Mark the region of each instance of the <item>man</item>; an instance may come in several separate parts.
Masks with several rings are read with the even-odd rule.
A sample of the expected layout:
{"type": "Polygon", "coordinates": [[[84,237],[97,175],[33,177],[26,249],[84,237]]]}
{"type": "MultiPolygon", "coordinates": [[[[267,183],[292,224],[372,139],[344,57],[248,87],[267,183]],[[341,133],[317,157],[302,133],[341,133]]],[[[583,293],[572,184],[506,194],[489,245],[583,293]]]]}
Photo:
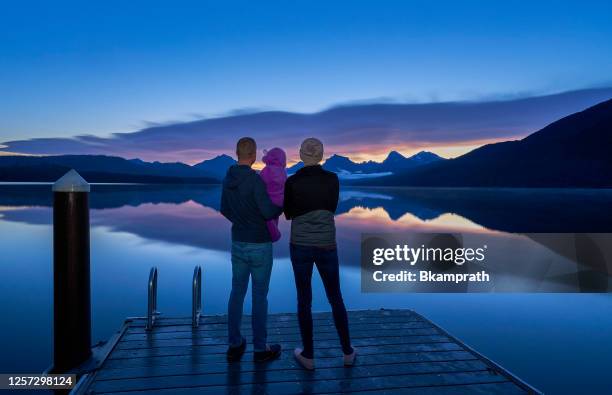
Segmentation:
{"type": "Polygon", "coordinates": [[[312,298],[311,279],[315,263],[322,280],[328,300],[331,306],[335,325],[339,336],[344,356],[344,366],[350,366],[354,364],[356,354],[351,345],[347,314],[340,288],[339,265],[336,245],[334,215],[337,208],[339,195],[339,182],[336,174],[323,169],[319,164],[323,156],[323,145],[318,139],[308,138],[301,144],[300,157],[305,166],[288,179],[285,185],[284,210],[287,219],[292,220],[291,227],[290,255],[294,272],[298,301],[298,318],[304,349],[297,348],[294,352],[295,359],[305,368],[309,370],[314,369],[313,325],[311,308],[312,298]]]}
{"type": "Polygon", "coordinates": [[[279,344],[267,345],[267,313],[268,305],[267,296],[273,260],[271,238],[265,222],[276,217],[282,213],[282,208],[274,205],[268,196],[263,182],[259,176],[251,167],[256,160],[256,144],[253,138],[245,137],[238,141],[236,149],[238,163],[229,168],[223,182],[221,205],[221,213],[232,222],[232,245],[231,249],[232,259],[232,288],[228,305],[228,331],[229,347],[227,351],[227,358],[229,362],[241,359],[246,349],[246,340],[241,334],[240,328],[243,310],[243,304],[250,277],[252,281],[252,321],[254,361],[261,362],[278,358],[282,352],[279,344]]]}

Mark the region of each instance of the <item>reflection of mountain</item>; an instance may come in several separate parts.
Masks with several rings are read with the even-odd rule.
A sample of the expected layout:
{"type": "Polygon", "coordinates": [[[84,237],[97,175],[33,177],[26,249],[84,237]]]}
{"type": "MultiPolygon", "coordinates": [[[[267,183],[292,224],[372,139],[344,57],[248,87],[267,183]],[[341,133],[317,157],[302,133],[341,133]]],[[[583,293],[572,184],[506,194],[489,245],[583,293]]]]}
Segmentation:
{"type": "Polygon", "coordinates": [[[353,207],[361,207],[371,209],[382,207],[392,220],[397,220],[407,213],[409,213],[423,220],[430,220],[436,218],[445,212],[433,209],[401,199],[397,199],[397,196],[393,197],[393,194],[389,195],[378,193],[366,192],[351,190],[341,191],[340,201],[338,207],[337,214],[348,213],[353,207]]]}
{"type": "MultiPolygon", "coordinates": [[[[605,210],[612,201],[612,191],[560,190],[520,190],[375,188],[342,189],[340,206],[336,218],[338,244],[343,265],[358,267],[360,261],[359,244],[363,233],[434,232],[461,233],[467,237],[479,237],[485,235],[502,248],[493,262],[499,274],[524,278],[521,282],[548,279],[557,284],[571,286],[578,281],[582,290],[606,290],[609,282],[600,275],[612,271],[607,265],[612,252],[605,250],[598,256],[593,255],[592,241],[597,239],[598,235],[586,239],[574,232],[612,232],[612,215],[605,210]],[[530,232],[570,232],[567,243],[549,242],[545,235],[530,232]],[[537,265],[531,266],[525,262],[533,262],[533,254],[543,254],[537,265]],[[496,230],[522,233],[526,236],[489,231],[481,226],[496,230]],[[517,255],[508,250],[518,245],[524,249],[517,255]],[[571,266],[577,260],[587,266],[571,266]],[[515,244],[508,239],[523,240],[515,244]],[[530,258],[521,259],[521,254],[530,258]]],[[[96,186],[91,194],[91,226],[137,235],[143,239],[225,252],[230,248],[230,224],[219,214],[220,186],[96,186]]],[[[49,185],[12,187],[0,185],[0,220],[47,226],[52,222],[51,210],[52,196],[49,185]]],[[[275,255],[279,258],[288,258],[289,223],[281,219],[280,228],[284,237],[280,243],[275,244],[275,255]]]]}
{"type": "Polygon", "coordinates": [[[612,99],[580,112],[566,117],[521,140],[486,145],[455,159],[438,162],[399,174],[367,181],[369,185],[435,186],[492,187],[612,187],[612,99]]]}
{"type": "MultiPolygon", "coordinates": [[[[456,214],[489,229],[518,233],[541,232],[612,232],[612,212],[609,208],[612,201],[612,190],[536,189],[480,189],[458,188],[342,188],[337,214],[348,213],[353,207],[382,208],[392,220],[397,220],[408,213],[424,221],[432,220],[446,213],[456,214]]],[[[97,209],[118,208],[124,206],[137,206],[148,203],[166,203],[177,204],[191,201],[218,211],[220,198],[220,186],[212,185],[159,186],[147,185],[107,186],[94,185],[90,200],[91,207],[97,209]]],[[[52,195],[49,185],[27,186],[6,186],[0,186],[0,206],[52,206],[52,195]]]]}
{"type": "MultiPolygon", "coordinates": [[[[368,208],[382,207],[389,215],[391,219],[396,220],[408,212],[423,220],[431,220],[445,213],[457,214],[489,229],[520,233],[535,232],[612,232],[612,211],[605,209],[612,201],[612,191],[560,190],[500,189],[436,188],[369,188],[364,190],[387,195],[393,199],[384,199],[368,196],[363,197],[357,196],[341,200],[338,213],[347,212],[354,206],[360,206],[368,208]]],[[[342,194],[350,194],[349,189],[342,194]]]]}
{"type": "MultiPolygon", "coordinates": [[[[203,206],[211,207],[218,211],[220,199],[220,187],[216,185],[123,185],[119,186],[107,185],[92,185],[92,192],[90,196],[90,208],[95,209],[117,208],[125,206],[138,206],[148,203],[157,204],[161,203],[180,204],[192,200],[199,203],[203,206]]],[[[0,206],[52,206],[52,194],[50,185],[0,185],[0,206]]]]}

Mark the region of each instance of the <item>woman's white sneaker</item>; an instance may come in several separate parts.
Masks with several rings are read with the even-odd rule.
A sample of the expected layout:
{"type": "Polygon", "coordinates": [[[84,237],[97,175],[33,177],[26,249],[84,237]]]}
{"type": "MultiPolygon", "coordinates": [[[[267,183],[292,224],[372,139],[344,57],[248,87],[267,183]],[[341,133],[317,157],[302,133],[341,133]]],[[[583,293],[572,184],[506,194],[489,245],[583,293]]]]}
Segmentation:
{"type": "Polygon", "coordinates": [[[315,366],[314,365],[314,359],[305,358],[305,357],[301,354],[303,350],[300,348],[296,348],[294,351],[294,356],[297,361],[304,369],[309,370],[314,370],[315,366]]]}
{"type": "Polygon", "coordinates": [[[357,352],[355,348],[353,348],[353,352],[350,354],[345,354],[343,358],[344,366],[353,366],[355,362],[356,358],[357,352]]]}

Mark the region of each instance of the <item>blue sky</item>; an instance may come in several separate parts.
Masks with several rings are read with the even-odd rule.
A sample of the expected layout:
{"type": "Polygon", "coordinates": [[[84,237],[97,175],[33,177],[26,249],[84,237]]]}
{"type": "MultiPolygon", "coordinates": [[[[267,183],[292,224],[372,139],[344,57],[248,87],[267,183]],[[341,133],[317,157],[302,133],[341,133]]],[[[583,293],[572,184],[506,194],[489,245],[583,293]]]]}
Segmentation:
{"type": "Polygon", "coordinates": [[[259,108],[311,112],[339,103],[363,100],[417,102],[492,98],[549,93],[580,88],[612,85],[612,2],[443,1],[257,2],[103,2],[15,2],[3,5],[0,24],[0,141],[38,137],[54,137],[136,131],[150,122],[173,122],[228,113],[236,109],[259,108]]]}

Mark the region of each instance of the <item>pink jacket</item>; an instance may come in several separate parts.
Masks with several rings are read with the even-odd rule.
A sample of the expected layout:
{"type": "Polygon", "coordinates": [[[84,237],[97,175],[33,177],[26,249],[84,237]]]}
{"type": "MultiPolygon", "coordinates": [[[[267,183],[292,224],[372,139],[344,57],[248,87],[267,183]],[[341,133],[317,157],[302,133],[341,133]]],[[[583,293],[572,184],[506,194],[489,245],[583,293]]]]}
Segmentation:
{"type": "Polygon", "coordinates": [[[286,154],[281,148],[273,148],[266,152],[262,160],[266,166],[261,170],[260,175],[266,186],[267,193],[274,204],[278,206],[283,206],[284,194],[284,186],[287,178],[286,167],[286,154]]]}

